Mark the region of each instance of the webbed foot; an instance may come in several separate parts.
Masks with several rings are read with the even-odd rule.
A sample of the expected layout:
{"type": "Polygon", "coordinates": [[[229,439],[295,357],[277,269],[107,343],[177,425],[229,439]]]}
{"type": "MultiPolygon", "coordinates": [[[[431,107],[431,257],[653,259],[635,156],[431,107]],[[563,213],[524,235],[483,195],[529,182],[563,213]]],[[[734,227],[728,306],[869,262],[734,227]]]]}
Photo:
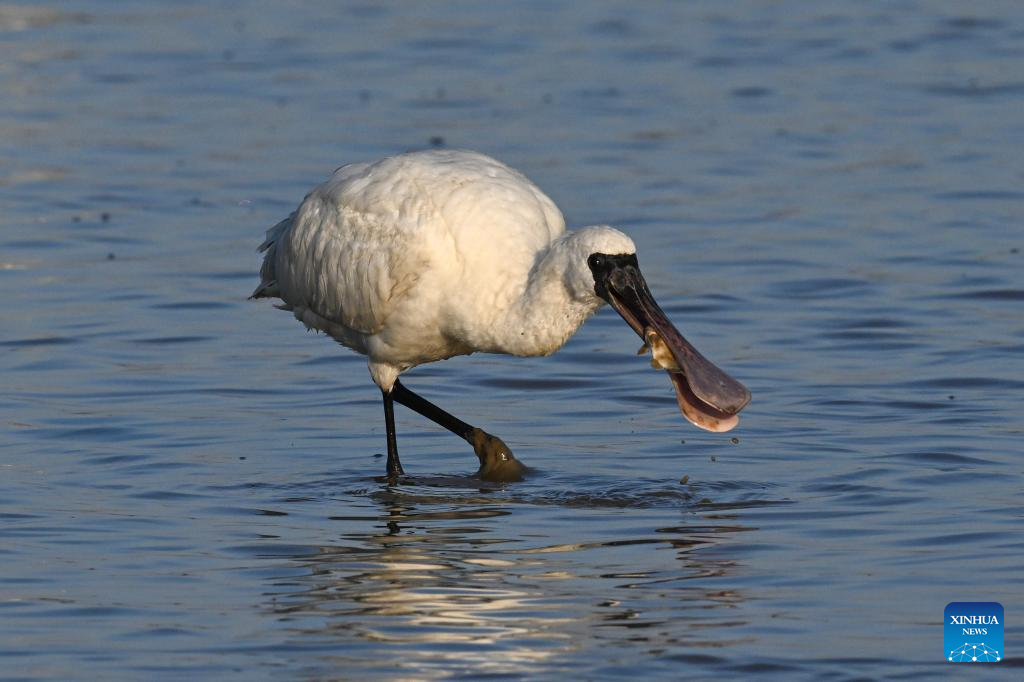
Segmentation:
{"type": "Polygon", "coordinates": [[[480,462],[479,474],[481,479],[494,482],[515,482],[523,480],[527,468],[514,456],[509,448],[501,439],[478,428],[473,428],[471,435],[471,442],[480,462]]]}

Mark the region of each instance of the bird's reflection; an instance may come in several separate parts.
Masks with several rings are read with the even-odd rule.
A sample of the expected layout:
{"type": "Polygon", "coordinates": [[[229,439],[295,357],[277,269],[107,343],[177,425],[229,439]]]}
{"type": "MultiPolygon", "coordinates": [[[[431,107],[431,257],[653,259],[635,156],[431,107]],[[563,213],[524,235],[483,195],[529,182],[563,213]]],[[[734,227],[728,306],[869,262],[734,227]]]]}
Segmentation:
{"type": "MultiPolygon", "coordinates": [[[[742,594],[715,583],[734,569],[734,562],[700,551],[726,534],[746,529],[725,518],[701,525],[658,528],[644,537],[618,538],[595,542],[548,544],[539,532],[534,542],[505,534],[506,524],[488,520],[518,513],[519,504],[430,505],[405,501],[399,493],[378,495],[379,512],[365,532],[343,533],[340,543],[319,547],[315,554],[295,557],[292,562],[310,570],[308,576],[299,579],[300,590],[274,596],[273,610],[303,637],[335,641],[340,647],[385,645],[389,651],[402,649],[400,660],[422,672],[432,665],[482,674],[524,674],[546,669],[595,645],[594,639],[648,639],[655,644],[668,639],[707,640],[708,628],[729,627],[725,611],[742,600],[742,594]]],[[[288,584],[296,585],[293,571],[288,584]]]]}

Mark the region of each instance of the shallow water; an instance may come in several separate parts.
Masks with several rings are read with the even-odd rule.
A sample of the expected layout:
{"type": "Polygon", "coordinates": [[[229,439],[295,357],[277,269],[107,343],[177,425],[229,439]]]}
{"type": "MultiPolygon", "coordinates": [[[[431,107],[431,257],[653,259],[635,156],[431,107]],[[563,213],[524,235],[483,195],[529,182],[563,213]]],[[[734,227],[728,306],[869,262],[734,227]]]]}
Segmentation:
{"type": "Polygon", "coordinates": [[[999,601],[1006,607],[1006,659],[983,674],[1015,680],[1023,658],[1021,411],[1024,370],[1023,11],[1014,3],[684,3],[637,12],[629,3],[472,5],[224,3],[41,3],[0,6],[0,274],[5,300],[0,331],[0,668],[7,679],[244,678],[620,677],[828,679],[934,679],[943,674],[942,612],[950,601],[999,601]],[[535,472],[523,484],[495,485],[474,480],[475,458],[467,445],[405,410],[398,412],[399,442],[409,476],[393,489],[382,484],[384,436],[379,397],[360,358],[303,329],[288,315],[245,299],[257,282],[255,248],[265,231],[340,163],[436,144],[485,150],[529,174],[558,202],[572,225],[608,221],[633,235],[651,288],[686,336],[754,391],[737,432],[700,433],[682,421],[666,377],[632,355],[640,340],[606,309],[552,358],[461,357],[409,373],[407,385],[505,440],[535,472]]]}

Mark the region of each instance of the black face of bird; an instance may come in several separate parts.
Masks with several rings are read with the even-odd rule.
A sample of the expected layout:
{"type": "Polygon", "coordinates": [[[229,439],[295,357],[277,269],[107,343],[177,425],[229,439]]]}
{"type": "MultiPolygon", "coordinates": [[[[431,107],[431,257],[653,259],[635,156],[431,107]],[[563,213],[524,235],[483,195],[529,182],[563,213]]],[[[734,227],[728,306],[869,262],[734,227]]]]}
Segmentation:
{"type": "Polygon", "coordinates": [[[737,414],[751,399],[749,390],[703,356],[686,340],[669,320],[653,297],[641,273],[635,254],[610,254],[594,253],[588,259],[588,265],[594,277],[594,290],[597,295],[610,303],[645,342],[652,330],[662,340],[676,362],[671,370],[685,375],[686,384],[708,413],[724,416],[737,414]]]}

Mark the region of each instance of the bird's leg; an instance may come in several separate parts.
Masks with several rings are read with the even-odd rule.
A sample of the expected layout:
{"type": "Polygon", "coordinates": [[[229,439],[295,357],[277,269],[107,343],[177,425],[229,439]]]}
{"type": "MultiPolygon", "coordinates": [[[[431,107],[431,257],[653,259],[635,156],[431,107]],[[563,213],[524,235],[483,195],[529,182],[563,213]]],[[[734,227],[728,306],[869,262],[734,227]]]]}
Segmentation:
{"type": "Polygon", "coordinates": [[[396,401],[440,425],[457,435],[472,443],[472,432],[475,428],[464,422],[408,389],[397,379],[392,388],[391,394],[396,401]]]}
{"type": "Polygon", "coordinates": [[[389,484],[396,484],[398,476],[404,474],[398,455],[393,405],[393,391],[382,391],[384,404],[387,447],[387,475],[389,484]]]}
{"type": "Polygon", "coordinates": [[[406,388],[400,381],[396,380],[391,391],[393,399],[442,426],[471,444],[480,461],[480,476],[486,480],[501,481],[517,481],[522,479],[525,468],[512,454],[510,450],[501,439],[466,423],[406,388]]]}

